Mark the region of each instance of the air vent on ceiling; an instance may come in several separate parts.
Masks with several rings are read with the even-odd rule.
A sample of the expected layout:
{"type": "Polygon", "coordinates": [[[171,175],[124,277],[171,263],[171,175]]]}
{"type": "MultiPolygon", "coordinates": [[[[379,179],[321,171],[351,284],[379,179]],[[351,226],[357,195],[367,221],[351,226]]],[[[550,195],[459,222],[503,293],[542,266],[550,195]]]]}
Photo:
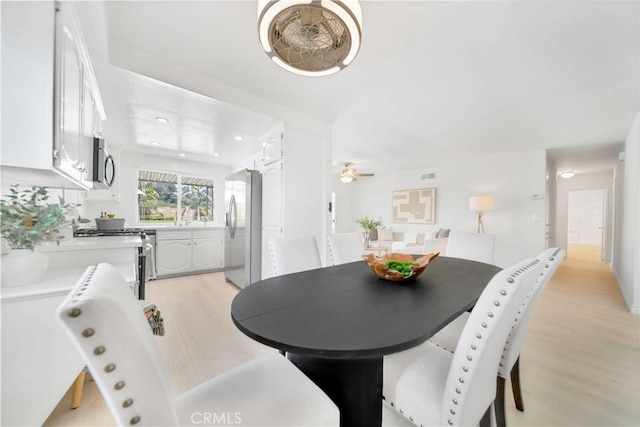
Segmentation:
{"type": "Polygon", "coordinates": [[[422,174],[421,177],[422,180],[435,179],[435,173],[428,173],[426,174],[422,174]]]}

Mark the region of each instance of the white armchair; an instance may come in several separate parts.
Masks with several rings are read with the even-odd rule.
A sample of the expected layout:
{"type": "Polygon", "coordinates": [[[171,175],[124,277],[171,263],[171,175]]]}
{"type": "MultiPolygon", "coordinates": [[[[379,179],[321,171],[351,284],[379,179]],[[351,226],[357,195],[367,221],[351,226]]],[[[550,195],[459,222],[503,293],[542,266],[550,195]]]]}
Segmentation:
{"type": "Polygon", "coordinates": [[[338,233],[327,236],[327,241],[330,259],[332,265],[336,265],[341,264],[358,261],[361,261],[364,253],[364,248],[363,243],[358,234],[359,233],[338,233]]]}
{"type": "Polygon", "coordinates": [[[287,238],[281,237],[273,237],[268,239],[268,245],[272,263],[274,275],[276,276],[314,269],[322,267],[321,261],[314,236],[304,236],[302,237],[287,238]]]}
{"type": "Polygon", "coordinates": [[[93,377],[118,425],[176,426],[206,425],[208,416],[226,417],[221,423],[250,425],[273,426],[339,426],[339,410],[321,390],[287,359],[274,353],[248,362],[205,382],[174,399],[158,349],[146,319],[123,277],[109,263],[89,267],[57,311],[57,316],[86,362],[93,377]]]}

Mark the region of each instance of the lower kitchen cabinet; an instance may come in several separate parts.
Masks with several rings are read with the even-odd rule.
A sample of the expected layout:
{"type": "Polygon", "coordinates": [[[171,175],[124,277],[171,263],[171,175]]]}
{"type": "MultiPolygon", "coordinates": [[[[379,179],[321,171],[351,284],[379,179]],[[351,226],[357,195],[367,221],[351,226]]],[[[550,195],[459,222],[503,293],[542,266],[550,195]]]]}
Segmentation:
{"type": "Polygon", "coordinates": [[[223,268],[223,248],[222,237],[223,229],[218,230],[168,231],[157,230],[157,272],[158,276],[172,275],[223,268]]]}

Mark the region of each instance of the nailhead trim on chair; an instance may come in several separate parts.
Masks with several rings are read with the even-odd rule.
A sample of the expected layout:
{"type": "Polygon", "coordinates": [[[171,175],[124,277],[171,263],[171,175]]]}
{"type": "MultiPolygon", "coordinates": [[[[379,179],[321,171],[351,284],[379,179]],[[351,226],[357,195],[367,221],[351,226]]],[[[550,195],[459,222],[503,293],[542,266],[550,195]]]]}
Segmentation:
{"type": "Polygon", "coordinates": [[[269,253],[270,251],[270,256],[272,263],[272,267],[274,275],[275,276],[277,276],[278,275],[276,266],[275,259],[273,251],[272,243],[270,239],[268,241],[269,253]]]}
{"type": "MultiPolygon", "coordinates": [[[[515,282],[514,278],[525,272],[532,267],[540,262],[539,260],[535,260],[510,275],[507,279],[507,283],[512,284],[515,282]]],[[[465,374],[469,374],[469,368],[463,365],[462,369],[463,373],[458,380],[460,384],[465,384],[465,374]]],[[[487,315],[488,319],[485,319],[482,323],[483,327],[494,316],[493,312],[488,312],[487,315]]],[[[460,387],[455,389],[456,394],[463,396],[464,394],[460,387]]],[[[495,307],[501,307],[501,302],[496,299],[493,303],[495,307]]],[[[448,418],[446,422],[450,425],[454,425],[454,418],[448,418]]],[[[499,292],[500,296],[507,296],[508,292],[504,289],[499,292]]],[[[482,341],[482,335],[476,332],[475,337],[478,341],[482,341]]],[[[456,415],[455,409],[451,406],[448,412],[452,415],[456,415]]],[[[466,359],[470,362],[474,361],[471,355],[467,354],[466,359]]],[[[471,350],[476,351],[478,347],[474,344],[470,345],[471,350]]],[[[458,405],[458,399],[454,398],[452,401],[453,405],[458,405]]]]}
{"type": "MultiPolygon", "coordinates": [[[[93,275],[97,268],[97,264],[93,266],[93,268],[87,276],[85,283],[81,288],[81,289],[75,296],[79,296],[83,294],[83,292],[88,286],[93,275]]],[[[80,334],[85,338],[90,338],[96,336],[96,331],[92,328],[86,328],[80,334]]],[[[67,313],[68,316],[72,318],[77,318],[81,316],[82,312],[79,308],[72,308],[67,313]]],[[[98,345],[93,351],[94,355],[99,356],[103,355],[106,351],[106,347],[102,345],[98,345]]],[[[114,385],[114,389],[118,391],[122,390],[126,385],[125,381],[119,380],[114,385]]],[[[116,363],[109,363],[104,368],[105,372],[110,373],[116,370],[116,363]]],[[[137,425],[141,420],[141,416],[135,415],[130,420],[130,425],[137,425]]],[[[132,406],[134,401],[130,398],[123,401],[123,407],[128,408],[132,406]]],[[[77,302],[77,299],[73,299],[72,302],[77,302]]]]}

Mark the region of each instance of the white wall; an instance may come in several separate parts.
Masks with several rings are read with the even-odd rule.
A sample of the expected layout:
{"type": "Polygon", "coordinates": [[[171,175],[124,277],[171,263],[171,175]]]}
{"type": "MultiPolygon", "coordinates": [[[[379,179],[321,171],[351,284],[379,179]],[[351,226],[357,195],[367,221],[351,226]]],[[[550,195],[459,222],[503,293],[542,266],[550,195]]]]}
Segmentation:
{"type": "Polygon", "coordinates": [[[623,196],[617,198],[616,209],[616,218],[621,227],[616,228],[614,241],[615,247],[612,265],[623,296],[632,313],[640,314],[640,209],[638,200],[640,191],[640,115],[639,113],[625,142],[625,156],[624,161],[619,163],[616,173],[620,177],[617,181],[616,195],[623,196]]]}
{"type": "Polygon", "coordinates": [[[545,192],[545,150],[532,150],[518,153],[507,152],[490,154],[468,153],[441,159],[440,165],[419,170],[405,171],[362,179],[348,185],[349,190],[342,190],[345,185],[335,185],[334,190],[340,195],[337,214],[341,232],[354,231],[358,228],[352,221],[357,216],[366,215],[376,218],[381,217],[385,225],[392,226],[395,230],[420,232],[434,228],[449,228],[462,231],[476,232],[476,213],[469,210],[468,201],[470,196],[489,194],[495,196],[495,211],[485,212],[484,219],[485,232],[496,235],[495,263],[504,267],[528,257],[534,257],[544,249],[545,202],[543,196],[545,192]],[[437,187],[436,225],[396,224],[391,222],[391,193],[395,190],[437,187]],[[422,180],[421,175],[429,172],[436,173],[435,179],[422,180]],[[349,197],[344,197],[343,191],[350,191],[349,197]]]}
{"type": "Polygon", "coordinates": [[[556,201],[555,232],[556,246],[567,249],[568,223],[568,208],[569,192],[572,191],[602,189],[606,191],[605,209],[606,213],[605,231],[608,236],[604,249],[605,259],[607,261],[611,260],[611,242],[613,218],[613,171],[599,174],[581,175],[579,174],[570,179],[556,178],[556,201]]]}

